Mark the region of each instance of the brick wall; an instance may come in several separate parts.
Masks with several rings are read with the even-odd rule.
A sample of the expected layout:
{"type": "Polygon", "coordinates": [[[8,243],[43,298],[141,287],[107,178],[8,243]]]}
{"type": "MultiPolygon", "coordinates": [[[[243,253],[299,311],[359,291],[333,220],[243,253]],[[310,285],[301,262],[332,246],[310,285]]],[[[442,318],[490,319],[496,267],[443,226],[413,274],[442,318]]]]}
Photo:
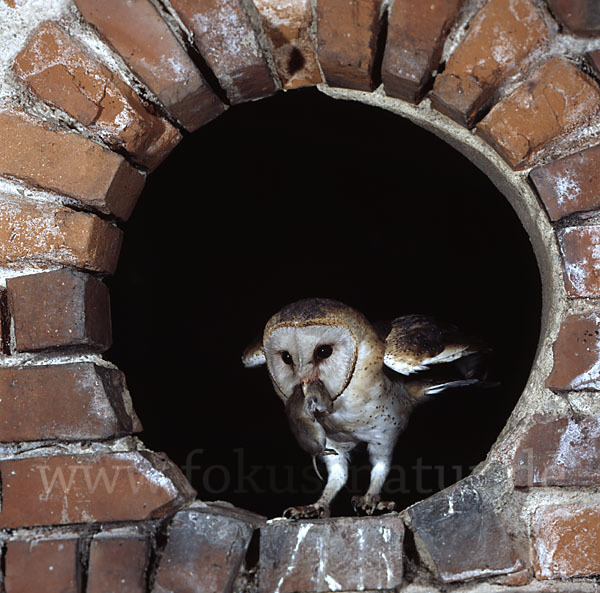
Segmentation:
{"type": "Polygon", "coordinates": [[[449,586],[468,591],[595,591],[600,569],[600,407],[599,403],[600,191],[600,14],[596,0],[395,0],[187,1],[0,0],[0,390],[0,546],[3,593],[38,591],[72,593],[222,591],[226,592],[435,591],[449,586]],[[530,236],[545,284],[542,334],[531,377],[507,425],[487,457],[471,476],[401,512],[375,518],[340,518],[294,522],[266,519],[228,504],[200,502],[179,469],[163,454],[149,451],[135,435],[141,430],[123,374],[101,355],[111,346],[110,299],[104,280],[115,271],[123,230],[147,179],[184,137],[237,104],[312,84],[333,97],[375,105],[409,119],[443,137],[485,171],[512,204],[530,236]],[[258,545],[256,566],[246,566],[247,551],[258,545]]]}

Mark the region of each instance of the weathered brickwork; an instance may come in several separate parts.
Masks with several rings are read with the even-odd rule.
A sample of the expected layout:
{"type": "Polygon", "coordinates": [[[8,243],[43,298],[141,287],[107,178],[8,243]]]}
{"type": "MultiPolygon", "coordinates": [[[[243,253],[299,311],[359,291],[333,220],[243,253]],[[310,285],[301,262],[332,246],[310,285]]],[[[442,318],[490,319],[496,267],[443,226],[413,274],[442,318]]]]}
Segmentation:
{"type": "MultiPolygon", "coordinates": [[[[201,3],[190,0],[173,0],[171,4],[185,24],[194,35],[194,42],[226,92],[230,103],[236,104],[269,96],[276,92],[278,83],[274,81],[260,39],[260,33],[254,29],[249,10],[256,10],[252,4],[241,0],[206,0],[201,3]]],[[[256,14],[256,21],[261,18],[256,14]]]]}
{"type": "Polygon", "coordinates": [[[559,22],[563,25],[567,32],[578,35],[595,37],[600,35],[600,5],[593,0],[548,0],[548,5],[559,22]]]}
{"type": "Polygon", "coordinates": [[[520,442],[515,457],[514,466],[515,486],[520,487],[547,486],[598,486],[600,482],[598,471],[600,464],[600,418],[592,417],[542,417],[534,418],[535,423],[529,428],[520,442]]]}
{"type": "Polygon", "coordinates": [[[150,555],[150,544],[148,536],[138,532],[132,528],[122,528],[105,531],[95,535],[91,543],[89,551],[87,587],[86,593],[104,593],[111,591],[122,593],[145,593],[147,589],[147,572],[150,555]]]}
{"type": "Polygon", "coordinates": [[[0,461],[0,472],[3,478],[2,488],[3,504],[0,514],[0,528],[13,528],[24,526],[60,525],[83,523],[115,521],[138,521],[165,516],[192,498],[194,493],[177,467],[169,460],[155,453],[139,452],[114,453],[79,455],[60,455],[33,457],[0,461]]]}
{"type": "Polygon", "coordinates": [[[76,5],[83,15],[119,53],[135,73],[158,98],[169,112],[189,131],[194,131],[222,113],[225,107],[212,90],[185,50],[149,0],[139,0],[124,2],[117,0],[104,1],[100,4],[94,0],[76,0],[76,5]]]}
{"type": "Polygon", "coordinates": [[[112,342],[110,319],[110,307],[108,289],[101,281],[89,275],[68,269],[63,269],[56,271],[8,278],[7,285],[9,311],[13,324],[15,350],[19,352],[40,350],[59,347],[76,347],[94,351],[103,351],[109,348],[112,342]]]}
{"type": "Polygon", "coordinates": [[[570,62],[562,58],[553,58],[543,65],[505,99],[496,105],[477,127],[477,131],[515,168],[521,168],[532,163],[533,158],[551,143],[579,127],[584,127],[596,119],[600,110],[600,90],[595,82],[570,62]]]}
{"type": "Polygon", "coordinates": [[[600,244],[600,225],[578,226],[567,227],[558,232],[558,237],[563,259],[565,282],[567,293],[570,298],[592,298],[600,296],[600,260],[595,255],[600,244]]]}
{"type": "Polygon", "coordinates": [[[394,0],[202,0],[54,1],[0,0],[0,58],[0,448],[0,590],[4,593],[192,593],[302,593],[400,590],[411,581],[428,591],[468,591],[472,587],[573,593],[594,592],[600,571],[600,417],[596,394],[600,389],[600,228],[597,220],[600,207],[600,5],[595,0],[394,0]],[[403,511],[382,516],[272,521],[228,504],[201,502],[179,468],[164,455],[148,451],[135,436],[141,430],[123,374],[102,356],[112,343],[107,277],[115,272],[124,230],[147,177],[183,139],[233,105],[316,84],[329,92],[405,113],[483,157],[484,168],[499,169],[500,186],[516,186],[542,265],[555,290],[548,298],[544,333],[530,383],[499,441],[473,475],[403,511]]]}
{"type": "Polygon", "coordinates": [[[579,391],[600,391],[600,369],[598,363],[600,356],[600,317],[596,314],[588,315],[571,315],[561,324],[559,336],[553,346],[554,356],[554,363],[553,368],[546,381],[546,387],[558,392],[579,391]]]}
{"type": "Polygon", "coordinates": [[[534,565],[536,577],[540,579],[562,579],[572,577],[588,577],[600,574],[600,507],[581,508],[570,506],[549,505],[538,509],[533,517],[532,526],[532,545],[534,556],[534,565]]]}
{"type": "Polygon", "coordinates": [[[165,120],[149,112],[132,89],[70,38],[57,23],[49,22],[42,24],[30,40],[27,46],[17,57],[14,64],[15,73],[42,99],[59,107],[84,125],[96,132],[113,148],[125,150],[135,162],[152,170],[158,166],[181,139],[179,132],[165,120]]]}
{"type": "Polygon", "coordinates": [[[66,265],[100,273],[111,273],[115,271],[122,241],[122,231],[117,227],[95,215],[76,211],[62,207],[57,207],[43,203],[0,197],[0,264],[18,269],[26,266],[28,262],[40,265],[66,265]]]}
{"type": "Polygon", "coordinates": [[[0,442],[39,441],[56,439],[69,441],[86,440],[99,440],[141,431],[141,424],[132,408],[123,373],[115,369],[104,368],[92,363],[68,363],[70,364],[0,368],[0,442]]]}
{"type": "Polygon", "coordinates": [[[381,28],[381,0],[322,0],[317,3],[318,49],[319,60],[327,84],[331,86],[370,91],[374,89],[378,82],[379,75],[375,70],[377,49],[381,28]]]}
{"type": "Polygon", "coordinates": [[[543,17],[533,0],[491,0],[481,8],[472,22],[467,36],[451,56],[443,73],[435,79],[431,100],[434,107],[465,126],[471,127],[490,104],[497,89],[506,79],[522,68],[529,55],[544,48],[550,42],[550,32],[543,17]]]}
{"type": "Polygon", "coordinates": [[[294,0],[283,3],[275,3],[270,0],[256,0],[255,4],[261,15],[263,27],[271,42],[273,49],[273,54],[278,74],[284,89],[288,90],[317,84],[323,81],[317,59],[316,47],[311,35],[311,30],[314,23],[312,8],[310,0],[294,0]]]}
{"type": "Polygon", "coordinates": [[[390,12],[386,45],[382,69],[382,76],[386,94],[415,103],[421,99],[432,79],[433,73],[439,66],[446,37],[456,19],[464,0],[440,0],[416,3],[411,0],[397,0],[393,5],[390,12]]]}
{"type": "Polygon", "coordinates": [[[600,144],[591,148],[581,151],[532,170],[530,176],[551,219],[555,221],[570,214],[598,209],[600,205],[600,144]]]}
{"type": "Polygon", "coordinates": [[[0,111],[0,174],[21,179],[33,185],[71,197],[92,208],[125,219],[129,216],[142,189],[145,181],[144,176],[130,165],[124,158],[77,134],[51,130],[46,126],[13,112],[0,111]]]}

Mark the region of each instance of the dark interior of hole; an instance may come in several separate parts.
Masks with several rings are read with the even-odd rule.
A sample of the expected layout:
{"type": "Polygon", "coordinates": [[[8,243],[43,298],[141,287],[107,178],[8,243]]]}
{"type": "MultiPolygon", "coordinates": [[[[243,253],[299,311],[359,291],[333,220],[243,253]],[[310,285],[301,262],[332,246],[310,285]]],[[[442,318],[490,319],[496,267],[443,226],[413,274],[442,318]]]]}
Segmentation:
{"type": "MultiPolygon", "coordinates": [[[[541,293],[539,274],[528,237],[509,204],[482,173],[447,144],[398,116],[357,103],[335,101],[309,88],[234,108],[186,139],[151,178],[128,224],[118,271],[111,281],[114,345],[107,355],[125,372],[135,407],[145,429],[141,437],[150,449],[164,451],[187,473],[202,500],[225,500],[273,518],[289,506],[315,502],[322,485],[313,472],[310,459],[292,439],[281,404],[264,369],[245,370],[239,355],[272,314],[289,302],[309,296],[333,297],[359,309],[372,321],[415,312],[435,313],[481,336],[494,347],[492,374],[502,385],[492,390],[462,389],[441,394],[419,408],[398,443],[385,495],[404,507],[456,481],[484,458],[506,421],[525,384],[535,352],[540,327],[541,293]]],[[[351,514],[350,495],[367,489],[369,468],[365,451],[356,452],[348,487],[339,494],[332,508],[334,515],[351,514]]]]}

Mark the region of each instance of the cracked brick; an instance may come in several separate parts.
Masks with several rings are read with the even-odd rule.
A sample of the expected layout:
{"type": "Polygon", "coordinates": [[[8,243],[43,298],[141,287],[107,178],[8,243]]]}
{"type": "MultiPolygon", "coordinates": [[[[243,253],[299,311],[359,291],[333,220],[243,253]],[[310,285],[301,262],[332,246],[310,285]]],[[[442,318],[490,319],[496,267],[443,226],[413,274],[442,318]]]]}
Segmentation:
{"type": "Polygon", "coordinates": [[[477,126],[477,131],[515,170],[533,164],[535,159],[545,149],[577,129],[589,126],[600,114],[600,90],[595,82],[570,62],[563,58],[552,58],[544,64],[502,101],[495,105],[489,113],[477,126]]]}
{"type": "Polygon", "coordinates": [[[60,108],[101,137],[111,148],[125,150],[134,161],[152,171],[162,162],[181,140],[181,134],[166,120],[149,111],[132,88],[101,63],[82,46],[70,38],[57,22],[47,21],[36,30],[26,46],[15,59],[13,70],[41,99],[60,108]]]}
{"type": "Polygon", "coordinates": [[[490,0],[481,8],[472,21],[467,35],[448,60],[444,71],[436,77],[430,97],[433,107],[466,127],[472,127],[493,101],[495,92],[504,81],[524,68],[529,56],[547,46],[551,38],[551,34],[541,13],[532,0],[490,0]]]}
{"type": "Polygon", "coordinates": [[[77,7],[84,16],[123,58],[135,74],[158,98],[164,106],[188,131],[192,132],[215,118],[225,110],[225,106],[215,94],[173,33],[149,0],[104,0],[101,4],[94,0],[76,0],[77,7]]]}

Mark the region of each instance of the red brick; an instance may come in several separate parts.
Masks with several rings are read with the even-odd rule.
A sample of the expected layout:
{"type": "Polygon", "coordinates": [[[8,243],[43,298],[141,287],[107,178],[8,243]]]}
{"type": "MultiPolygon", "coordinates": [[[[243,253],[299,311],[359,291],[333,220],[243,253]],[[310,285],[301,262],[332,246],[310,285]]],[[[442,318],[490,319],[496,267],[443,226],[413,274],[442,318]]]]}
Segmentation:
{"type": "Polygon", "coordinates": [[[289,0],[284,3],[275,3],[270,0],[255,0],[255,4],[261,15],[263,28],[268,36],[273,47],[273,56],[279,77],[285,90],[289,90],[297,88],[319,84],[322,80],[317,58],[316,47],[310,32],[313,25],[313,14],[310,0],[289,0]]]}
{"type": "Polygon", "coordinates": [[[105,0],[100,4],[95,0],[76,0],[76,5],[87,21],[91,23],[123,58],[134,73],[158,98],[169,112],[191,133],[222,113],[225,107],[212,90],[177,39],[149,0],[105,0]]]}
{"type": "Polygon", "coordinates": [[[536,509],[531,525],[535,576],[539,579],[558,579],[595,576],[600,574],[600,506],[588,507],[552,505],[546,505],[536,509]]]}
{"type": "Polygon", "coordinates": [[[7,280],[8,303],[13,325],[15,347],[18,352],[36,351],[50,348],[71,347],[79,347],[94,351],[106,351],[112,343],[110,307],[108,288],[99,279],[70,269],[64,268],[56,271],[14,277],[7,280]]]}
{"type": "Polygon", "coordinates": [[[600,144],[532,170],[530,177],[552,221],[558,220],[564,216],[578,212],[596,209],[600,207],[600,144]]]}
{"type": "Polygon", "coordinates": [[[28,540],[10,540],[6,546],[6,564],[5,587],[6,593],[31,593],[35,592],[52,593],[80,593],[79,541],[76,535],[47,539],[39,537],[28,540]]]}
{"type": "Polygon", "coordinates": [[[565,27],[567,31],[576,35],[587,36],[596,36],[600,35],[600,5],[597,0],[548,0],[548,4],[553,14],[561,24],[565,27]]]}
{"type": "Polygon", "coordinates": [[[266,525],[260,531],[259,593],[271,593],[276,590],[281,593],[374,590],[393,589],[402,585],[404,525],[398,513],[379,517],[341,518],[292,522],[283,520],[266,525]]]}
{"type": "Polygon", "coordinates": [[[125,150],[136,163],[153,170],[158,166],[181,140],[181,135],[170,123],[147,110],[133,89],[102,64],[81,46],[70,38],[57,23],[49,21],[42,24],[31,37],[26,47],[15,59],[13,70],[41,99],[59,107],[91,130],[98,133],[111,148],[125,150]]]}
{"type": "Polygon", "coordinates": [[[69,265],[88,270],[111,274],[115,271],[122,240],[122,232],[115,226],[94,215],[71,210],[67,208],[55,207],[42,203],[29,202],[0,196],[0,264],[13,268],[20,268],[31,264],[46,265],[69,265]]]}
{"type": "Polygon", "coordinates": [[[194,43],[226,92],[230,103],[236,104],[269,96],[275,93],[279,87],[273,78],[255,27],[260,27],[260,17],[252,3],[246,0],[204,0],[200,2],[193,0],[171,0],[171,4],[187,27],[194,34],[194,43]]]}
{"type": "Polygon", "coordinates": [[[3,354],[10,354],[10,319],[8,311],[7,297],[6,290],[0,290],[0,356],[3,354]]]}
{"type": "Polygon", "coordinates": [[[386,95],[400,98],[413,103],[420,101],[432,78],[433,71],[437,69],[441,59],[443,47],[448,33],[455,21],[464,0],[434,0],[427,2],[419,0],[395,0],[390,12],[387,38],[382,68],[382,77],[386,95]]]}
{"type": "Polygon", "coordinates": [[[555,145],[557,141],[579,128],[587,127],[597,118],[600,111],[600,90],[595,82],[571,63],[562,58],[552,58],[542,66],[507,97],[496,105],[477,127],[478,133],[514,168],[521,168],[530,164],[548,146],[555,145]]]}
{"type": "Polygon", "coordinates": [[[520,441],[513,461],[515,485],[519,487],[554,486],[600,486],[600,418],[592,417],[573,418],[569,417],[538,417],[520,441]]]}
{"type": "Polygon", "coordinates": [[[154,586],[153,593],[191,592],[196,593],[231,592],[233,583],[240,570],[248,546],[254,530],[265,522],[264,518],[249,512],[215,504],[201,504],[177,512],[168,529],[168,541],[161,558],[154,586]]]}
{"type": "Polygon", "coordinates": [[[129,165],[123,157],[78,134],[53,131],[14,112],[0,112],[0,174],[21,179],[32,185],[41,187],[73,198],[85,205],[111,215],[127,220],[142,190],[145,180],[144,176],[129,165]]]}
{"type": "Polygon", "coordinates": [[[86,593],[147,593],[146,572],[150,549],[148,538],[138,532],[133,528],[126,528],[101,532],[94,537],[90,546],[87,585],[86,593]]]}
{"type": "Polygon", "coordinates": [[[546,382],[546,387],[555,391],[600,391],[600,318],[596,313],[587,315],[571,315],[561,325],[559,334],[553,346],[554,360],[553,368],[546,382]]]}
{"type": "Polygon", "coordinates": [[[61,365],[0,368],[0,442],[37,441],[56,439],[65,440],[88,440],[103,439],[141,431],[142,427],[132,408],[123,373],[115,369],[104,368],[90,363],[71,363],[61,365]]]}
{"type": "Polygon", "coordinates": [[[528,569],[524,569],[517,572],[508,575],[504,575],[498,578],[493,582],[496,584],[512,587],[518,587],[527,585],[531,579],[530,571],[528,569]]]}
{"type": "Polygon", "coordinates": [[[0,472],[2,480],[2,505],[0,513],[0,528],[10,528],[34,526],[117,521],[139,521],[166,516],[193,499],[195,493],[178,468],[167,458],[156,453],[132,451],[127,452],[7,459],[0,461],[0,472]]]}
{"type": "Polygon", "coordinates": [[[532,51],[539,51],[549,43],[550,35],[543,16],[532,0],[491,0],[482,7],[473,20],[466,37],[450,57],[443,73],[436,77],[431,97],[433,107],[465,126],[471,127],[490,104],[496,91],[502,82],[523,69],[532,51]]]}
{"type": "Polygon", "coordinates": [[[562,255],[566,289],[568,298],[596,298],[600,296],[600,259],[597,254],[600,248],[600,225],[577,227],[567,227],[558,231],[559,244],[562,255]]]}
{"type": "Polygon", "coordinates": [[[317,4],[317,36],[318,58],[328,86],[368,91],[372,91],[378,84],[379,73],[375,71],[377,60],[377,49],[382,22],[381,15],[382,0],[319,0],[317,4]]]}

